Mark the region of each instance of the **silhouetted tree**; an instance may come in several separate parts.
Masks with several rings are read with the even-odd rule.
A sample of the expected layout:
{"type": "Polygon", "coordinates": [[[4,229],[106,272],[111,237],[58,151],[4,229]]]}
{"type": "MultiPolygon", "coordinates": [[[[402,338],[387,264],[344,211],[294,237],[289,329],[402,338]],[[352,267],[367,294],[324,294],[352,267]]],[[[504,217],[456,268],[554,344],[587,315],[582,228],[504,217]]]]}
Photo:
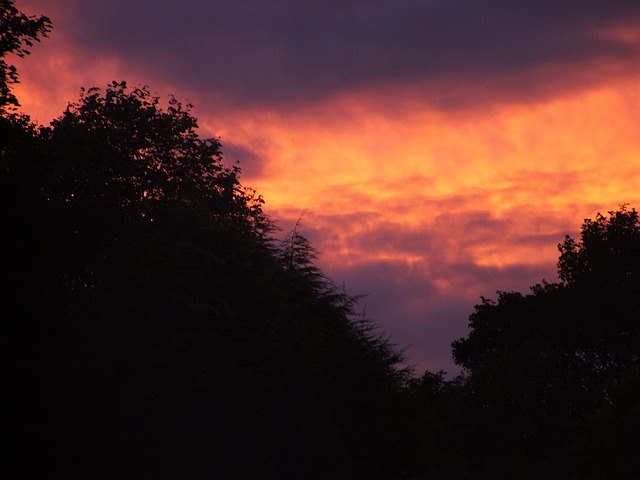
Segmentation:
{"type": "Polygon", "coordinates": [[[12,455],[22,476],[108,477],[275,478],[388,478],[407,468],[410,424],[403,389],[408,373],[395,367],[402,358],[368,321],[355,313],[356,299],[337,288],[312,262],[316,252],[297,229],[282,246],[271,236],[274,227],[262,211],[262,198],[239,184],[239,169],[223,165],[220,141],[199,139],[190,109],[171,98],[166,111],[145,86],[131,90],[116,81],[105,90],[89,89],[46,129],[24,125],[25,141],[3,156],[5,203],[0,210],[3,224],[11,226],[3,241],[10,256],[6,261],[3,289],[7,336],[6,351],[11,379],[12,455]]]}
{"type": "Polygon", "coordinates": [[[40,41],[40,37],[46,37],[51,28],[51,22],[49,18],[44,16],[36,17],[30,17],[19,11],[15,6],[15,2],[11,0],[0,0],[0,113],[4,113],[9,106],[19,106],[18,101],[11,91],[11,84],[18,83],[18,75],[16,67],[7,63],[5,57],[9,54],[14,54],[22,58],[30,53],[29,48],[33,46],[33,42],[40,41]]]}
{"type": "Polygon", "coordinates": [[[638,368],[640,351],[640,225],[637,212],[623,207],[607,216],[598,215],[595,220],[584,220],[580,242],[568,237],[560,244],[559,275],[563,283],[535,285],[530,294],[499,292],[497,301],[483,299],[469,318],[470,332],[468,336],[453,343],[454,359],[467,370],[466,388],[475,400],[473,407],[478,436],[473,448],[482,452],[485,461],[479,478],[539,478],[552,472],[567,477],[572,473],[566,446],[582,435],[585,423],[598,410],[610,408],[614,393],[625,380],[627,372],[638,368]]]}
{"type": "Polygon", "coordinates": [[[638,288],[640,281],[640,231],[638,214],[634,209],[628,210],[625,204],[618,211],[609,212],[609,216],[598,214],[594,220],[586,219],[582,227],[580,242],[567,235],[563,243],[558,246],[561,254],[558,262],[559,276],[565,285],[576,285],[588,283],[596,283],[600,286],[610,284],[624,288],[629,287],[638,288]]]}

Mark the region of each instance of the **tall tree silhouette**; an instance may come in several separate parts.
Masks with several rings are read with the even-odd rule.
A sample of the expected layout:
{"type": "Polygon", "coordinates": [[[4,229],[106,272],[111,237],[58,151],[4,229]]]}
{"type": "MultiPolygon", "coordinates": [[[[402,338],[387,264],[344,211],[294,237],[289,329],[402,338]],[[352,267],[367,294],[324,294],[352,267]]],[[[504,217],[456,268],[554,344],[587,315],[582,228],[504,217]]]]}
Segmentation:
{"type": "Polygon", "coordinates": [[[8,335],[6,349],[14,394],[11,404],[13,457],[23,476],[108,477],[162,476],[196,478],[387,478],[406,468],[409,420],[402,388],[408,373],[395,368],[401,357],[367,320],[355,315],[356,299],[341,291],[313,264],[314,250],[298,231],[282,246],[272,237],[274,227],[262,211],[263,199],[239,183],[239,168],[224,166],[219,140],[199,138],[190,108],[171,98],[165,110],[145,86],[130,90],[124,82],[113,82],[105,90],[89,89],[47,128],[24,127],[30,140],[3,157],[5,194],[22,203],[19,211],[7,203],[1,210],[3,223],[12,227],[3,240],[9,253],[3,286],[8,335]]]}

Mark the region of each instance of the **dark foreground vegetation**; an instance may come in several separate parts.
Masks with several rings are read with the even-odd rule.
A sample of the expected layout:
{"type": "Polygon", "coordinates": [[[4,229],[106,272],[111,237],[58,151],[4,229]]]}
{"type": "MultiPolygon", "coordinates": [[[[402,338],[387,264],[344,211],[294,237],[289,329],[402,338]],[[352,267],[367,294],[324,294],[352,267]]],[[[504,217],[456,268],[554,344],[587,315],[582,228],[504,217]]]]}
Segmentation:
{"type": "Polygon", "coordinates": [[[313,263],[314,250],[296,228],[279,242],[255,192],[240,185],[238,168],[223,165],[219,141],[199,138],[190,109],[172,98],[165,109],[146,88],[128,89],[124,82],[88,90],[48,127],[39,127],[19,112],[10,88],[18,74],[5,60],[7,53],[22,54],[51,27],[48,18],[27,18],[9,1],[0,2],[0,218],[2,222],[2,342],[8,463],[9,478],[83,478],[518,479],[558,478],[571,479],[640,478],[640,224],[636,210],[625,208],[585,221],[579,241],[568,237],[560,244],[559,283],[535,285],[530,294],[500,292],[496,301],[483,299],[471,315],[469,336],[453,343],[453,358],[466,370],[463,376],[448,381],[440,371],[415,378],[398,366],[402,356],[356,310],[357,300],[334,286],[313,263]]]}

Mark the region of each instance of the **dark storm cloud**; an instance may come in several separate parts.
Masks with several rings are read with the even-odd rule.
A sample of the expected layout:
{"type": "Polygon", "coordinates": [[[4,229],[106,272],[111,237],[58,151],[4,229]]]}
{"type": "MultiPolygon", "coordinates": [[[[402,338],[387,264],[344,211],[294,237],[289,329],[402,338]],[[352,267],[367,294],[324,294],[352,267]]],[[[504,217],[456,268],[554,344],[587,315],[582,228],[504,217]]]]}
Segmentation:
{"type": "Polygon", "coordinates": [[[621,25],[631,26],[640,19],[639,1],[473,0],[391,1],[387,0],[330,2],[281,0],[263,1],[204,1],[98,0],[65,2],[63,25],[74,25],[68,30],[73,42],[94,55],[116,55],[128,64],[212,98],[237,104],[272,106],[314,101],[345,92],[395,85],[423,88],[428,100],[445,106],[468,100],[467,96],[523,96],[552,92],[568,81],[590,81],[574,71],[586,62],[607,59],[623,67],[635,64],[640,58],[640,45],[601,34],[607,29],[621,25]]]}

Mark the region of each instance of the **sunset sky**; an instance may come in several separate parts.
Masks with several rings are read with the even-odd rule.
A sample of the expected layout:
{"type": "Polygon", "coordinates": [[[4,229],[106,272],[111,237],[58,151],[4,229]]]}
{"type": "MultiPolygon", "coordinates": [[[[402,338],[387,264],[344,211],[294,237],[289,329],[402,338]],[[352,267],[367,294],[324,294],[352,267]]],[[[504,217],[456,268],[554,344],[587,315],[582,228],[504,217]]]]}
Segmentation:
{"type": "Polygon", "coordinates": [[[366,315],[384,329],[421,374],[424,369],[458,371],[451,361],[450,342],[466,334],[468,317],[481,296],[494,297],[496,290],[523,290],[543,279],[556,281],[557,245],[567,233],[576,236],[583,219],[617,208],[622,202],[640,208],[640,3],[636,0],[511,0],[343,0],[339,1],[259,0],[17,0],[16,7],[28,14],[50,16],[54,29],[26,60],[13,59],[22,81],[14,90],[25,111],[43,125],[61,114],[68,103],[78,99],[80,87],[104,87],[113,80],[146,85],[163,98],[170,94],[194,104],[202,135],[220,137],[226,163],[240,162],[243,185],[253,187],[266,198],[266,211],[286,233],[304,210],[303,231],[320,253],[318,263],[335,282],[354,294],[365,294],[366,315]]]}

